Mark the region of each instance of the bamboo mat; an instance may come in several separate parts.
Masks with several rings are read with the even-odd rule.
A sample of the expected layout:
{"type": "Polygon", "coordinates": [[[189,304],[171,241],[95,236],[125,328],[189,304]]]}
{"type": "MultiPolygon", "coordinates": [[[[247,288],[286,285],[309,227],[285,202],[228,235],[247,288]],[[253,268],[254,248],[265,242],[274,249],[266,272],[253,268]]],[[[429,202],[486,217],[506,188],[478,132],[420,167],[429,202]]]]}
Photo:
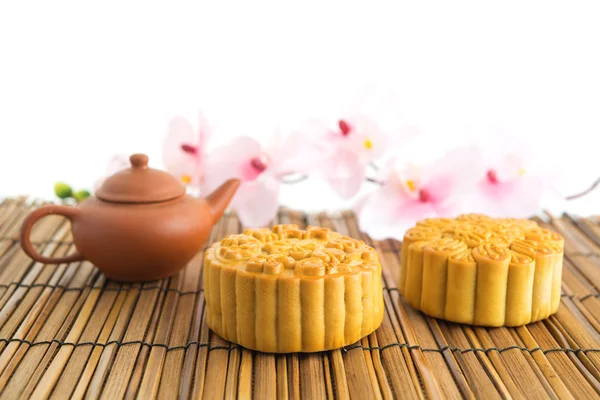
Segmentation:
{"type": "MultiPolygon", "coordinates": [[[[400,243],[391,240],[373,243],[359,233],[353,213],[307,215],[282,209],[277,222],[325,226],[351,236],[363,238],[378,250],[383,264],[386,312],[382,326],[368,337],[344,349],[314,354],[271,355],[250,351],[230,343],[211,333],[204,322],[204,299],[202,289],[202,252],[178,275],[167,280],[138,284],[120,284],[108,281],[89,262],[46,266],[31,261],[20,249],[17,232],[25,215],[40,204],[27,199],[8,199],[0,204],[0,399],[29,398],[209,398],[353,398],[360,399],[425,398],[600,398],[600,218],[576,219],[566,215],[552,220],[547,226],[566,236],[562,302],[558,313],[547,320],[516,328],[479,328],[449,323],[424,316],[407,305],[396,290],[400,243]]],[[[68,223],[62,217],[52,216],[41,220],[34,228],[32,240],[44,255],[62,255],[73,251],[68,223]]],[[[226,215],[213,230],[210,241],[241,230],[235,215],[226,215]]]]}

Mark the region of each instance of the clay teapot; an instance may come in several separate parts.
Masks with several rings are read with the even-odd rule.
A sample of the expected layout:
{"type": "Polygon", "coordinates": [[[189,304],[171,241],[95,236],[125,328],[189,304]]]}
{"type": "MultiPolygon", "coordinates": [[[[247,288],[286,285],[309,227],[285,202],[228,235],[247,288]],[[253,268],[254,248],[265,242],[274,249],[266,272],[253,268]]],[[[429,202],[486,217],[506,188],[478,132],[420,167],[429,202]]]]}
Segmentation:
{"type": "Polygon", "coordinates": [[[187,194],[184,185],[169,173],[148,167],[148,156],[141,154],[135,154],[130,157],[131,167],[121,171],[106,179],[96,193],[76,206],[58,205],[46,205],[35,210],[26,217],[21,228],[20,242],[25,253],[35,260],[45,264],[56,264],[87,260],[97,266],[108,278],[118,281],[147,281],[165,278],[177,273],[198,253],[207,239],[214,224],[220,219],[240,184],[239,179],[232,179],[225,182],[205,199],[194,197],[187,194]],[[70,220],[73,239],[77,252],[65,257],[53,258],[40,255],[32,245],[29,235],[33,226],[39,219],[51,214],[63,215],[70,220]]]}

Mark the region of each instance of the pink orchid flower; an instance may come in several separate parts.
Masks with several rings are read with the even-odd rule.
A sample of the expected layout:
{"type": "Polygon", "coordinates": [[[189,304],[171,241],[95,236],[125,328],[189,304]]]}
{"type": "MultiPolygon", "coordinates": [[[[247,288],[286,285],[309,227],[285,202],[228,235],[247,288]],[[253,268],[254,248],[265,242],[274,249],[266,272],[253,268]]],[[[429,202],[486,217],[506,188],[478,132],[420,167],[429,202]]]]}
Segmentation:
{"type": "Polygon", "coordinates": [[[248,227],[262,227],[268,225],[276,215],[279,205],[280,180],[282,176],[289,172],[288,162],[295,158],[291,156],[298,148],[292,144],[298,141],[292,136],[283,141],[279,140],[268,146],[263,146],[251,137],[241,136],[211,153],[206,160],[205,188],[207,192],[211,192],[226,180],[232,178],[239,178],[242,182],[230,204],[230,208],[235,210],[243,226],[248,227]]]}
{"type": "Polygon", "coordinates": [[[355,114],[340,119],[334,124],[326,124],[322,122],[313,123],[307,139],[313,144],[313,154],[320,154],[321,161],[315,165],[317,171],[330,185],[339,196],[345,199],[352,197],[359,191],[365,179],[366,170],[370,163],[385,153],[387,138],[376,122],[364,115],[355,114]]]}
{"type": "Polygon", "coordinates": [[[163,150],[163,163],[167,171],[174,175],[184,183],[198,189],[202,186],[204,174],[204,167],[206,147],[210,132],[210,128],[203,114],[200,113],[196,130],[189,121],[182,117],[176,117],[169,123],[167,135],[164,141],[163,150]]]}
{"type": "Polygon", "coordinates": [[[480,178],[475,191],[467,201],[468,207],[472,212],[483,213],[493,217],[502,217],[525,218],[530,217],[540,211],[545,190],[550,187],[550,177],[539,170],[532,159],[532,153],[525,144],[505,137],[501,140],[488,139],[483,147],[484,160],[479,169],[480,178]]]}
{"type": "Polygon", "coordinates": [[[477,183],[474,166],[479,164],[479,155],[475,148],[467,147],[454,150],[425,167],[409,166],[398,171],[395,160],[391,160],[381,174],[380,178],[386,179],[385,183],[378,189],[366,197],[360,204],[357,210],[358,220],[360,228],[374,240],[381,240],[387,238],[393,238],[401,240],[405,232],[423,218],[446,217],[452,217],[464,211],[462,201],[463,196],[470,192],[477,183]]]}

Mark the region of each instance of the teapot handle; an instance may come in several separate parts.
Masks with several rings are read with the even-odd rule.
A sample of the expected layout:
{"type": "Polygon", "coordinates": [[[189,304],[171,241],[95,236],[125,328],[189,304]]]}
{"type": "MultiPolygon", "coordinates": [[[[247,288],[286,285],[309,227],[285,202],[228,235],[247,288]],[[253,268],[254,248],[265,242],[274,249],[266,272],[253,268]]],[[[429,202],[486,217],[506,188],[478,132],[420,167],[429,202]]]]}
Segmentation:
{"type": "Polygon", "coordinates": [[[74,262],[79,261],[83,261],[84,257],[78,252],[67,256],[54,258],[40,255],[33,246],[30,239],[31,230],[36,222],[43,217],[54,214],[61,215],[67,218],[71,221],[81,212],[77,207],[60,205],[47,205],[39,208],[30,213],[25,219],[21,227],[20,236],[20,243],[22,248],[26,254],[36,261],[46,264],[57,264],[74,262]]]}

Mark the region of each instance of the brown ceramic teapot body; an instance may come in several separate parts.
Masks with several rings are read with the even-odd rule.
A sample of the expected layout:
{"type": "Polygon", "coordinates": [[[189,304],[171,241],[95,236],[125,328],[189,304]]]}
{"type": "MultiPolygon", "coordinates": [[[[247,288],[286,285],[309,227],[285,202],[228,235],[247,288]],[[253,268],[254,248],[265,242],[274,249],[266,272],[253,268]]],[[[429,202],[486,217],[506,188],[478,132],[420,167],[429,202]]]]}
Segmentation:
{"type": "Polygon", "coordinates": [[[76,207],[61,205],[46,205],[32,212],[24,221],[21,232],[21,245],[26,253],[37,261],[49,264],[88,260],[98,267],[108,278],[119,281],[147,281],[165,278],[178,272],[196,255],[206,241],[214,224],[219,220],[239,185],[239,180],[229,180],[204,200],[185,194],[185,188],[174,178],[159,171],[147,169],[147,157],[135,154],[131,157],[133,168],[111,182],[107,181],[99,190],[97,196],[90,197],[76,207]],[[41,218],[52,213],[66,216],[70,220],[76,254],[60,258],[50,258],[39,255],[30,242],[29,235],[34,223],[41,218]],[[120,201],[105,201],[102,197],[120,201]],[[139,183],[137,179],[149,181],[139,183]],[[168,184],[161,184],[164,179],[168,184]]]}

